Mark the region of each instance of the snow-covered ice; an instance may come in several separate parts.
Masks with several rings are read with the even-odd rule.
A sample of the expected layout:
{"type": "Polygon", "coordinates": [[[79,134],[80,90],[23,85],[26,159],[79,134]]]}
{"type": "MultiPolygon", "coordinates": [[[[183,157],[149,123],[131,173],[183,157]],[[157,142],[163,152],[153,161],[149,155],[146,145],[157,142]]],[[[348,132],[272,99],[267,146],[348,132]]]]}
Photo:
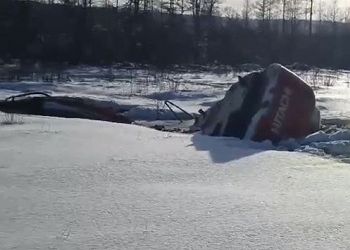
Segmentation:
{"type": "MultiPolygon", "coordinates": [[[[41,91],[56,95],[87,97],[99,101],[111,101],[120,105],[131,107],[130,111],[125,114],[132,119],[138,120],[138,124],[151,124],[158,120],[167,120],[174,119],[173,115],[164,104],[164,100],[170,100],[190,112],[197,112],[200,108],[205,109],[224,96],[225,92],[231,84],[237,81],[237,74],[242,76],[249,73],[224,70],[214,67],[213,70],[203,69],[188,70],[179,68],[174,70],[158,70],[151,67],[141,67],[134,65],[125,68],[117,66],[104,67],[79,66],[63,69],[60,73],[62,77],[51,82],[44,82],[38,75],[24,78],[19,82],[0,82],[0,98],[4,98],[10,95],[33,91],[41,91]]],[[[321,69],[316,69],[306,72],[295,72],[314,87],[317,99],[317,105],[321,111],[321,115],[324,123],[341,125],[346,128],[350,128],[350,75],[350,71],[336,71],[321,69]]],[[[345,158],[350,161],[350,145],[349,138],[338,138],[332,141],[328,135],[317,134],[317,142],[313,142],[308,145],[300,145],[300,142],[288,142],[284,144],[285,148],[320,154],[325,152],[334,156],[345,158]],[[325,139],[320,141],[321,136],[325,139]]]]}
{"type": "MultiPolygon", "coordinates": [[[[230,138],[221,138],[161,132],[138,126],[86,120],[23,116],[15,117],[19,124],[0,125],[0,249],[258,249],[350,249],[350,168],[346,162],[350,162],[350,133],[346,126],[350,124],[350,72],[337,72],[321,70],[316,72],[297,72],[315,88],[318,106],[325,121],[345,125],[343,130],[338,129],[332,133],[317,132],[301,141],[289,140],[276,147],[267,142],[257,143],[230,138]]],[[[71,80],[49,82],[26,80],[19,82],[0,82],[0,97],[31,91],[42,91],[57,95],[79,96],[137,106],[129,111],[130,116],[140,117],[150,123],[161,114],[163,119],[169,119],[169,112],[157,113],[163,106],[162,100],[169,99],[191,112],[207,107],[223,96],[229,85],[236,81],[237,72],[220,73],[199,71],[179,72],[160,72],[136,68],[132,69],[106,68],[80,66],[63,71],[71,80]]],[[[7,119],[0,115],[0,121],[12,122],[7,119]]]]}
{"type": "Polygon", "coordinates": [[[250,249],[348,249],[350,245],[350,169],[348,165],[337,161],[299,152],[275,151],[269,143],[250,143],[230,138],[221,138],[160,132],[143,127],[87,120],[32,117],[24,116],[23,124],[0,126],[0,249],[250,249]]]}

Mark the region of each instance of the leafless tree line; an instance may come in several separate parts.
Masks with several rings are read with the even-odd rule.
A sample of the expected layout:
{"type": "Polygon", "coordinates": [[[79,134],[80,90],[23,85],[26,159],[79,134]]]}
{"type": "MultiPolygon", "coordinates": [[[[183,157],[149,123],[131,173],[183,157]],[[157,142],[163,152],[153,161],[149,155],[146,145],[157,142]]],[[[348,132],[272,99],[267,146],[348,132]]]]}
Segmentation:
{"type": "MultiPolygon", "coordinates": [[[[282,31],[285,32],[288,21],[293,25],[299,20],[309,20],[309,35],[313,33],[314,22],[317,21],[320,23],[326,21],[335,23],[340,22],[350,22],[350,7],[346,8],[340,8],[337,0],[325,1],[327,0],[253,0],[242,0],[243,4],[242,13],[240,14],[236,11],[236,17],[244,19],[247,25],[250,19],[258,19],[264,24],[269,23],[269,21],[278,19],[282,20],[282,31]]],[[[232,17],[233,9],[226,9],[226,13],[232,17]]]]}
{"type": "Polygon", "coordinates": [[[196,16],[201,15],[219,15],[219,10],[220,0],[33,0],[38,2],[52,4],[63,4],[75,6],[90,7],[96,6],[103,7],[112,7],[116,8],[123,7],[127,7],[133,9],[135,14],[136,13],[147,11],[157,11],[165,13],[174,14],[189,14],[191,13],[196,16]]]}
{"type": "Polygon", "coordinates": [[[97,0],[36,0],[46,4],[38,4],[30,0],[0,0],[4,16],[2,24],[4,37],[0,41],[0,55],[5,58],[31,58],[35,60],[81,63],[102,63],[116,61],[127,61],[156,64],[161,66],[176,63],[202,63],[215,62],[232,65],[244,62],[253,61],[263,65],[276,61],[287,63],[299,62],[319,66],[350,67],[350,54],[348,47],[350,40],[350,25],[338,22],[349,22],[349,10],[342,8],[336,0],[253,0],[243,0],[239,8],[225,7],[224,0],[104,0],[97,2],[97,0]],[[224,18],[209,17],[220,14],[224,18]],[[45,21],[45,26],[40,25],[45,21]]]}
{"type": "Polygon", "coordinates": [[[340,8],[337,0],[325,1],[327,0],[242,0],[242,7],[223,7],[223,0],[35,0],[40,2],[52,4],[62,4],[89,7],[95,6],[112,7],[116,8],[121,7],[128,7],[133,9],[136,14],[142,11],[157,11],[172,14],[191,14],[195,16],[204,15],[218,15],[230,18],[243,19],[248,26],[249,20],[256,19],[260,20],[266,24],[271,20],[278,19],[282,19],[282,28],[284,32],[287,21],[294,22],[301,19],[309,20],[309,31],[312,35],[313,22],[317,20],[320,22],[324,21],[339,22],[350,22],[350,8],[340,8]]]}

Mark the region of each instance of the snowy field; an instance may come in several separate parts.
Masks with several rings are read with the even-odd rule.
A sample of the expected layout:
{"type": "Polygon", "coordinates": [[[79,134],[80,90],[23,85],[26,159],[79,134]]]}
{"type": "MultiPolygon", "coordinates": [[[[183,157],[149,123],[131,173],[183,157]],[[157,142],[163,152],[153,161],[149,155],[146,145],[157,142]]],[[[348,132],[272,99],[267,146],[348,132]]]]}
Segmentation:
{"type": "MultiPolygon", "coordinates": [[[[163,101],[170,99],[191,112],[197,112],[199,108],[207,108],[215,101],[222,97],[230,85],[237,81],[237,75],[244,76],[250,72],[239,72],[220,67],[209,70],[200,68],[189,70],[180,68],[171,70],[157,70],[150,67],[146,68],[134,66],[129,68],[80,66],[67,69],[42,71],[37,74],[27,74],[19,81],[0,81],[0,99],[23,92],[42,91],[54,95],[84,96],[92,99],[113,101],[122,104],[140,105],[141,110],[147,108],[154,110],[164,108],[163,101]]],[[[348,98],[350,91],[350,71],[335,71],[318,69],[306,72],[295,72],[313,86],[316,93],[318,104],[322,113],[322,117],[329,119],[350,119],[350,102],[348,98]]]]}
{"type": "MultiPolygon", "coordinates": [[[[32,92],[41,91],[53,95],[88,97],[96,100],[107,101],[127,106],[130,110],[125,114],[139,124],[153,125],[161,120],[161,124],[174,124],[174,117],[164,104],[164,100],[169,100],[190,112],[197,112],[201,108],[205,110],[222,97],[231,84],[237,81],[237,76],[244,76],[250,72],[240,72],[228,67],[196,67],[184,68],[180,67],[169,70],[161,70],[148,66],[129,65],[125,66],[116,65],[111,67],[102,67],[80,66],[57,70],[58,69],[42,69],[35,74],[22,74],[20,80],[12,81],[0,81],[0,99],[25,92],[32,92]],[[173,120],[168,122],[164,120],[173,120]]],[[[324,125],[338,125],[337,135],[330,138],[321,134],[307,140],[307,145],[303,142],[288,142],[283,144],[284,149],[310,152],[319,155],[332,155],[350,163],[350,130],[346,130],[350,127],[350,71],[336,71],[321,69],[315,69],[307,72],[295,72],[313,87],[317,98],[317,105],[320,109],[324,125]],[[346,128],[345,134],[339,127],[346,128]]],[[[177,127],[189,126],[188,123],[180,124],[175,123],[177,127]]],[[[7,119],[0,115],[0,122],[7,119]]]]}
{"type": "Polygon", "coordinates": [[[25,124],[1,127],[0,136],[0,235],[1,249],[230,249],[346,249],[350,247],[350,167],[346,164],[302,153],[277,151],[260,144],[248,144],[238,140],[206,137],[161,132],[142,127],[84,120],[49,118],[25,118],[25,124]]]}
{"type": "MultiPolygon", "coordinates": [[[[277,148],[268,143],[253,143],[230,138],[221,138],[161,132],[139,126],[84,120],[26,116],[16,116],[17,124],[0,126],[0,249],[284,249],[350,249],[350,169],[348,163],[350,154],[350,133],[347,129],[338,131],[332,136],[318,134],[300,142],[289,141],[277,148]]],[[[162,72],[143,69],[126,69],[79,67],[63,71],[66,80],[43,81],[34,77],[16,82],[0,82],[0,98],[28,91],[43,91],[56,95],[85,96],[99,100],[108,100],[123,104],[135,105],[135,112],[146,109],[156,111],[163,108],[163,100],[169,99],[192,112],[205,108],[222,96],[230,84],[236,81],[237,72],[222,72],[192,71],[162,72]]],[[[349,81],[350,72],[321,70],[306,73],[298,72],[315,88],[318,104],[325,119],[347,126],[350,120],[349,81]]],[[[9,119],[2,115],[2,121],[9,119]]],[[[150,120],[157,118],[146,116],[150,120]]]]}

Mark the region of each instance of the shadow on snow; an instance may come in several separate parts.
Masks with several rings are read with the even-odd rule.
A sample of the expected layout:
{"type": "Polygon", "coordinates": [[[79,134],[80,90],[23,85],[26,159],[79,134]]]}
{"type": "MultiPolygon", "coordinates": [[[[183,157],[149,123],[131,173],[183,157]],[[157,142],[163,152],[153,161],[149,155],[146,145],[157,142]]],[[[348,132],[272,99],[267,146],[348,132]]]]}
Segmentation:
{"type": "Polygon", "coordinates": [[[224,163],[236,160],[243,158],[269,150],[276,149],[270,142],[259,143],[245,140],[241,140],[237,138],[229,137],[215,137],[207,136],[196,133],[191,138],[193,145],[198,151],[208,151],[210,155],[211,159],[214,163],[224,163]]]}

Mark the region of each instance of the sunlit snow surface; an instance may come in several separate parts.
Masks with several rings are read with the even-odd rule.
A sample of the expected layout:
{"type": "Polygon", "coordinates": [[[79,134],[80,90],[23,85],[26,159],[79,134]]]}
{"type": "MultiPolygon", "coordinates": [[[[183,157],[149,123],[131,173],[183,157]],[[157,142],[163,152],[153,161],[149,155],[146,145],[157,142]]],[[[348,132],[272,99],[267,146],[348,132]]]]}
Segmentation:
{"type": "Polygon", "coordinates": [[[15,82],[0,82],[0,98],[19,93],[33,91],[44,91],[48,93],[54,94],[76,96],[86,96],[91,98],[115,101],[119,103],[134,104],[150,107],[154,109],[163,101],[169,99],[177,102],[194,112],[201,106],[209,106],[210,102],[214,101],[223,96],[224,93],[228,86],[237,80],[237,73],[233,72],[217,73],[199,70],[194,71],[176,70],[177,71],[132,68],[124,69],[109,67],[98,67],[81,66],[60,72],[69,81],[60,81],[46,82],[42,81],[40,76],[38,81],[33,81],[31,75],[27,81],[15,82]]]}
{"type": "MultiPolygon", "coordinates": [[[[348,130],[338,130],[333,134],[316,133],[302,141],[288,141],[275,148],[269,142],[257,143],[230,138],[220,138],[186,134],[162,132],[138,126],[86,120],[27,116],[17,116],[13,119],[16,124],[0,126],[0,249],[281,249],[348,249],[350,245],[350,168],[346,161],[350,151],[350,134],[348,130]]],[[[70,81],[55,82],[29,81],[0,83],[0,97],[27,91],[46,91],[52,94],[86,96],[96,99],[115,101],[119,103],[136,104],[153,110],[162,105],[161,101],[168,98],[191,111],[195,111],[200,107],[206,107],[222,96],[230,84],[236,80],[236,73],[219,74],[211,72],[171,72],[163,73],[140,69],[126,70],[101,68],[81,67],[69,70],[70,81]]],[[[345,121],[349,118],[347,72],[338,73],[335,84],[328,83],[335,73],[322,70],[315,78],[313,73],[300,73],[307,80],[318,79],[319,83],[315,87],[318,101],[323,117],[345,121]]]]}
{"type": "Polygon", "coordinates": [[[348,164],[303,153],[271,150],[270,144],[250,143],[231,138],[222,138],[161,132],[138,126],[74,119],[24,117],[24,124],[4,126],[0,129],[0,249],[250,249],[347,249],[350,245],[350,169],[348,164]]]}
{"type": "MultiPolygon", "coordinates": [[[[10,95],[33,91],[43,91],[53,95],[83,96],[99,100],[109,100],[120,104],[137,105],[128,112],[129,117],[140,120],[173,119],[171,112],[164,112],[159,116],[159,110],[165,109],[164,100],[170,100],[190,112],[196,112],[201,108],[205,109],[222,97],[231,84],[237,81],[237,76],[246,74],[249,72],[239,72],[218,67],[212,69],[208,68],[204,69],[200,68],[191,69],[179,68],[171,70],[161,70],[150,67],[138,67],[134,65],[130,67],[101,67],[81,66],[73,67],[60,71],[61,79],[48,82],[42,81],[42,75],[53,71],[44,71],[39,75],[31,75],[25,80],[14,82],[0,82],[0,98],[4,98],[10,95]]],[[[332,124],[342,124],[345,128],[350,125],[350,71],[335,71],[319,69],[306,72],[296,72],[314,88],[317,98],[317,105],[321,111],[321,115],[325,122],[332,124]]],[[[331,140],[332,135],[327,135],[317,134],[307,139],[308,145],[300,141],[286,142],[282,144],[281,148],[292,150],[298,150],[321,154],[325,153],[344,159],[350,157],[350,145],[349,138],[337,138],[337,140],[331,140]]],[[[53,76],[58,76],[56,71],[53,76]]]]}
{"type": "MultiPolygon", "coordinates": [[[[53,94],[76,96],[86,96],[91,98],[112,100],[121,103],[141,104],[145,106],[153,107],[157,105],[157,101],[170,100],[176,101],[194,112],[200,107],[208,107],[211,102],[220,98],[232,83],[236,82],[238,74],[242,76],[249,73],[224,70],[186,70],[182,69],[174,70],[158,70],[150,68],[143,68],[133,67],[129,68],[79,66],[59,71],[63,79],[50,82],[44,82],[41,75],[53,71],[43,72],[37,76],[27,76],[28,80],[23,80],[19,82],[0,82],[0,99],[16,93],[35,91],[42,91],[53,94]]],[[[297,72],[297,74],[306,80],[316,90],[318,105],[321,109],[323,118],[350,118],[350,103],[348,99],[350,92],[350,71],[313,70],[308,72],[297,72]]],[[[57,72],[53,72],[55,77],[57,72]]]]}

